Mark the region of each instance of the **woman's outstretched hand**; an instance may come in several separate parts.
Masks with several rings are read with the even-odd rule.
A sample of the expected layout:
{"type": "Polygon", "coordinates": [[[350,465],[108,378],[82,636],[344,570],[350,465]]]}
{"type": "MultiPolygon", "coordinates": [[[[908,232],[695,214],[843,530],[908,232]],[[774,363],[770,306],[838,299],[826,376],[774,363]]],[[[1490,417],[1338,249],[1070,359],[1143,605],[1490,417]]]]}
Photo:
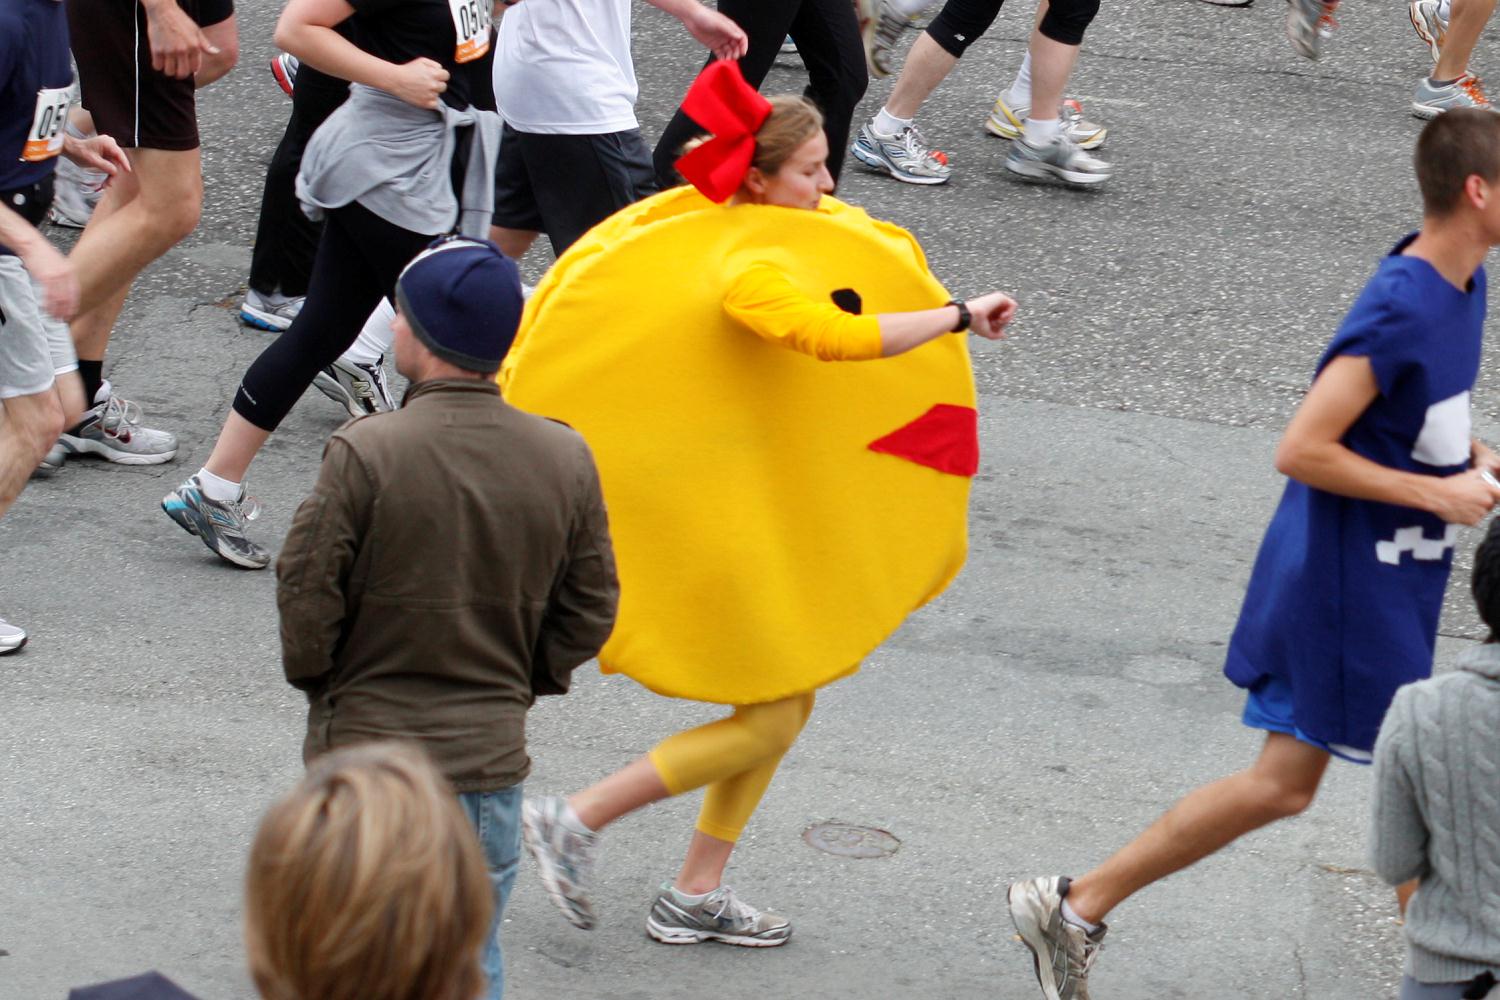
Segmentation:
{"type": "Polygon", "coordinates": [[[1002,339],[1008,324],[1013,320],[1017,307],[1016,301],[1004,293],[992,292],[970,300],[965,303],[971,314],[971,331],[976,335],[992,340],[1002,339]]]}

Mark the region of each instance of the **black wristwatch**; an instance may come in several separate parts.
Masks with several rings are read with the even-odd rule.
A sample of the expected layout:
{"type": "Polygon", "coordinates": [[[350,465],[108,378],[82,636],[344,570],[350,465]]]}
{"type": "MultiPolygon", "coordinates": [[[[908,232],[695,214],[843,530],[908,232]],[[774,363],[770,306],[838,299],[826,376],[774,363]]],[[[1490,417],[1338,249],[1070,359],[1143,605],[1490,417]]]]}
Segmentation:
{"type": "Polygon", "coordinates": [[[972,315],[965,303],[957,300],[950,300],[947,305],[957,307],[959,314],[958,322],[950,332],[957,333],[969,330],[972,322],[972,315]]]}

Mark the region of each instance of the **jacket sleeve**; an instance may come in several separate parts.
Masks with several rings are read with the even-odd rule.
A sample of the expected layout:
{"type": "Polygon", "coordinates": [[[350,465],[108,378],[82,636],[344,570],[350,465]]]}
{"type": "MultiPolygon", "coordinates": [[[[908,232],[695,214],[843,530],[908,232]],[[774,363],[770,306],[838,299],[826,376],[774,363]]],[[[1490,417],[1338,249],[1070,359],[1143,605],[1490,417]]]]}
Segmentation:
{"type": "Polygon", "coordinates": [[[277,600],[280,616],[284,674],[290,684],[311,693],[327,682],[334,656],[342,640],[351,609],[358,606],[360,596],[350,588],[350,572],[368,528],[375,496],[374,486],[350,444],[337,435],[330,439],[314,490],[299,506],[277,562],[277,600]]]}
{"type": "Polygon", "coordinates": [[[566,694],[570,687],[572,670],[597,655],[612,631],[618,602],[619,589],[607,518],[596,467],[586,448],[580,494],[571,525],[566,565],[562,568],[554,585],[543,620],[532,664],[532,689],[535,696],[566,694]]]}
{"type": "Polygon", "coordinates": [[[1426,875],[1428,834],[1409,764],[1415,732],[1412,715],[1412,704],[1417,686],[1408,686],[1398,691],[1379,733],[1374,753],[1375,776],[1371,828],[1371,857],[1373,870],[1388,884],[1398,885],[1426,875]]]}
{"type": "Polygon", "coordinates": [[[821,302],[811,299],[796,289],[779,269],[767,263],[753,263],[734,278],[723,307],[728,315],[768,341],[826,361],[875,359],[882,357],[883,349],[878,317],[848,313],[831,301],[821,302]]]}

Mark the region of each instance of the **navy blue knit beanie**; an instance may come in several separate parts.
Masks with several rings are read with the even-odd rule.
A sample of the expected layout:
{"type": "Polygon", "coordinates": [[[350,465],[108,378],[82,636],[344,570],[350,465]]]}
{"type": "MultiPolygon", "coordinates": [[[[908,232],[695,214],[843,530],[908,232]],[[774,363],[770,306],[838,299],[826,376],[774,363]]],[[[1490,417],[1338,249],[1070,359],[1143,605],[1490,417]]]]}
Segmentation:
{"type": "Polygon", "coordinates": [[[488,374],[496,373],[514,338],[524,305],[517,266],[491,241],[450,236],[433,243],[407,265],[396,282],[396,302],[415,335],[436,356],[467,371],[488,374]]]}

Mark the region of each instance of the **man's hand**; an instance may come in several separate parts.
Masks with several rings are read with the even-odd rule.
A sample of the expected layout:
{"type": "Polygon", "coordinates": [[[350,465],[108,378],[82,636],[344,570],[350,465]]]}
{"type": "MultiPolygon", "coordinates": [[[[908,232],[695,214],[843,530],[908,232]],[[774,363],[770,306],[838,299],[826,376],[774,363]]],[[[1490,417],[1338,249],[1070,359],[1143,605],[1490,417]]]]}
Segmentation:
{"type": "Polygon", "coordinates": [[[43,297],[43,308],[56,319],[64,322],[72,319],[76,311],[80,294],[79,284],[72,264],[48,242],[39,235],[25,249],[17,248],[17,253],[31,277],[41,286],[43,297]]]}
{"type": "Polygon", "coordinates": [[[205,35],[195,22],[178,5],[175,0],[140,0],[146,12],[148,32],[153,68],[171,77],[185,79],[193,77],[199,71],[204,53],[218,54],[219,50],[205,35]]]}
{"type": "Polygon", "coordinates": [[[1477,438],[1472,440],[1471,451],[1471,461],[1473,468],[1486,470],[1492,473],[1500,472],[1500,456],[1477,438]]]}
{"type": "Polygon", "coordinates": [[[1016,301],[1004,293],[992,292],[973,299],[965,303],[971,314],[970,332],[986,339],[996,340],[1004,338],[1006,326],[1013,320],[1017,307],[1016,301]]]}
{"type": "Polygon", "coordinates": [[[439,103],[439,95],[446,90],[449,73],[436,61],[424,56],[395,67],[388,89],[389,93],[401,100],[416,107],[437,110],[439,103]]]}
{"type": "Polygon", "coordinates": [[[748,37],[742,28],[730,18],[700,4],[695,4],[683,19],[683,24],[694,38],[712,51],[717,58],[725,60],[742,58],[748,50],[748,37]]]}
{"type": "Polygon", "coordinates": [[[99,135],[80,140],[66,133],[62,153],[79,166],[104,172],[111,180],[123,173],[131,172],[132,168],[127,156],[112,137],[99,135]]]}
{"type": "Polygon", "coordinates": [[[1478,469],[1472,469],[1455,475],[1432,479],[1430,490],[1428,509],[1446,522],[1474,526],[1481,522],[1500,499],[1500,491],[1485,482],[1478,469]]]}

